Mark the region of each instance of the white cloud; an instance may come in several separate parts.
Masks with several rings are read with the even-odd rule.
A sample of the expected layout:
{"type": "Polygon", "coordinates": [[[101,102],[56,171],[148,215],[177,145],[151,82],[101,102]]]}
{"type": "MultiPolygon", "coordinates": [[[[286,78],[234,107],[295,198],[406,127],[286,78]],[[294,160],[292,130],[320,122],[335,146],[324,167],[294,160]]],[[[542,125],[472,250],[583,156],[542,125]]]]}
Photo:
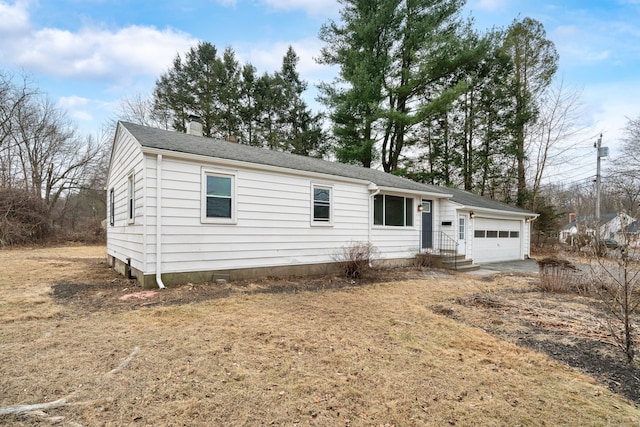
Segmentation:
{"type": "Polygon", "coordinates": [[[58,105],[63,108],[68,109],[82,107],[86,106],[91,103],[90,99],[84,97],[74,96],[70,96],[66,97],[62,97],[58,99],[58,105]]]}
{"type": "Polygon", "coordinates": [[[282,60],[289,46],[292,46],[299,58],[299,61],[297,69],[302,79],[307,81],[312,84],[322,80],[325,81],[330,81],[335,74],[335,70],[331,67],[317,63],[315,59],[319,56],[321,49],[325,44],[317,38],[307,38],[290,42],[280,41],[269,44],[265,43],[261,44],[242,44],[238,45],[237,54],[242,60],[250,63],[256,67],[259,72],[273,72],[279,70],[282,64],[282,60]]]}
{"type": "Polygon", "coordinates": [[[603,133],[603,144],[611,148],[612,157],[618,155],[628,118],[637,118],[640,114],[640,80],[634,81],[622,81],[585,86],[584,95],[587,108],[591,113],[594,122],[592,129],[594,134],[603,133]]]}
{"type": "Polygon", "coordinates": [[[29,17],[23,3],[17,3],[12,7],[0,2],[0,47],[2,60],[12,65],[55,76],[85,79],[104,79],[114,82],[118,82],[138,76],[155,76],[165,71],[177,53],[185,51],[198,41],[186,33],[169,28],[160,30],[154,27],[142,26],[131,26],[115,30],[86,26],[75,32],[54,28],[44,28],[29,32],[29,17]],[[15,24],[5,24],[10,19],[14,19],[15,24]]]}
{"type": "Polygon", "coordinates": [[[13,6],[0,1],[0,36],[5,37],[12,34],[24,34],[28,32],[30,28],[27,9],[27,3],[23,1],[18,1],[13,6]]]}
{"type": "Polygon", "coordinates": [[[304,10],[308,15],[325,17],[330,16],[337,16],[340,6],[336,0],[264,0],[264,3],[275,9],[286,10],[304,10]]]}
{"type": "Polygon", "coordinates": [[[470,4],[470,8],[474,9],[492,12],[500,11],[504,9],[508,6],[508,0],[476,0],[470,4]]]}

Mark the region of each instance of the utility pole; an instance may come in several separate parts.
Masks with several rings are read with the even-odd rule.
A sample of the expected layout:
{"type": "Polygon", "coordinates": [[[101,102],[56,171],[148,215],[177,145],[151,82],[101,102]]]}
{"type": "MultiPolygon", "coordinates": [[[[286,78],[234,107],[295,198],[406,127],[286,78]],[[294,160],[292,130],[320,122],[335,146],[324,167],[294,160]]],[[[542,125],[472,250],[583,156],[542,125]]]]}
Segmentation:
{"type": "Polygon", "coordinates": [[[602,134],[601,134],[597,141],[594,145],[597,150],[597,162],[596,185],[596,226],[599,227],[600,225],[600,202],[601,180],[601,159],[600,152],[602,140],[602,134]]]}
{"type": "Polygon", "coordinates": [[[601,133],[596,143],[594,143],[594,147],[597,148],[597,163],[596,186],[596,225],[599,231],[601,214],[600,213],[601,187],[601,157],[608,157],[609,151],[608,147],[602,147],[602,135],[601,133]]]}

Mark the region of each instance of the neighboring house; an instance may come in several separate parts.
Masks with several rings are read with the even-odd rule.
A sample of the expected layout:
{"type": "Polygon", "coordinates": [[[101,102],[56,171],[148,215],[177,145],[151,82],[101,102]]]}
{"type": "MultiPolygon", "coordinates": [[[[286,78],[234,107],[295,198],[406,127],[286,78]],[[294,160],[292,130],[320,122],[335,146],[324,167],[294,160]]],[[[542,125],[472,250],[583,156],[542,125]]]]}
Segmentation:
{"type": "Polygon", "coordinates": [[[120,122],[114,138],[107,183],[108,201],[107,249],[110,265],[122,273],[133,276],[145,287],[200,281],[274,275],[324,273],[335,266],[335,251],[356,242],[371,242],[379,251],[379,262],[390,265],[411,263],[418,252],[437,252],[446,246],[476,263],[523,259],[529,256],[530,223],[537,215],[460,190],[422,184],[377,170],[274,151],[240,144],[120,122]]]}
{"type": "Polygon", "coordinates": [[[560,230],[559,235],[559,241],[573,245],[573,239],[577,236],[579,231],[578,228],[578,223],[576,219],[573,219],[560,230]]]}
{"type": "Polygon", "coordinates": [[[569,216],[569,222],[559,231],[559,241],[572,245],[573,245],[574,241],[578,234],[595,236],[595,230],[592,223],[592,218],[585,216],[579,216],[572,212],[569,216]]]}
{"type": "Polygon", "coordinates": [[[640,247],[640,221],[636,220],[628,226],[626,233],[628,237],[628,243],[630,247],[636,249],[640,247]]]}
{"type": "Polygon", "coordinates": [[[627,241],[624,235],[629,226],[636,221],[636,219],[624,213],[609,213],[607,214],[601,215],[600,228],[599,226],[600,237],[604,239],[612,239],[621,242],[627,241]]]}

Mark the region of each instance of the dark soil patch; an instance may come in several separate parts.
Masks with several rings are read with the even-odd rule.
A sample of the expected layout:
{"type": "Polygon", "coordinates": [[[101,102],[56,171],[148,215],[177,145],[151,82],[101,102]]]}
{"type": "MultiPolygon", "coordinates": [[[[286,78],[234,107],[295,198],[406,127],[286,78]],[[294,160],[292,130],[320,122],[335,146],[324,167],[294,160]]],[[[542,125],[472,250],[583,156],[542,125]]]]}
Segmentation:
{"type": "Polygon", "coordinates": [[[553,339],[540,339],[540,337],[525,337],[519,339],[518,344],[542,352],[583,372],[596,378],[614,392],[621,394],[636,404],[640,404],[640,369],[637,364],[628,364],[621,351],[608,344],[597,341],[572,337],[566,338],[563,343],[553,339]]]}
{"type": "Polygon", "coordinates": [[[624,354],[615,342],[603,320],[606,316],[598,300],[571,294],[541,293],[533,286],[529,289],[505,289],[500,291],[477,294],[463,299],[456,300],[452,306],[435,306],[430,308],[435,312],[480,328],[497,337],[545,354],[576,369],[596,379],[614,392],[622,395],[637,405],[640,405],[640,364],[637,362],[629,364],[624,354]]]}
{"type": "Polygon", "coordinates": [[[268,277],[255,280],[237,281],[222,284],[210,283],[189,284],[167,288],[148,298],[140,298],[121,299],[121,297],[144,290],[134,281],[121,278],[95,283],[83,283],[63,282],[52,285],[51,297],[61,304],[73,307],[80,312],[111,311],[121,311],[134,310],[149,307],[181,305],[228,297],[234,294],[260,294],[293,293],[311,291],[315,292],[361,286],[376,283],[423,278],[427,275],[442,274],[451,274],[444,271],[438,273],[433,271],[406,268],[402,269],[386,269],[376,270],[376,274],[356,280],[333,276],[280,278],[268,277]]]}

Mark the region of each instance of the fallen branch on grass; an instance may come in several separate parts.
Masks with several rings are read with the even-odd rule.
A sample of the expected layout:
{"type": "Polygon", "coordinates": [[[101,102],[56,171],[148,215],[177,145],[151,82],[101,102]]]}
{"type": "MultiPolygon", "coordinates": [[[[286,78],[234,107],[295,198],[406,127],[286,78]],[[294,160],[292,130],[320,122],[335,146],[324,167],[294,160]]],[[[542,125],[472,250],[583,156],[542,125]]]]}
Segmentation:
{"type": "Polygon", "coordinates": [[[117,367],[108,372],[105,376],[113,375],[121,371],[128,366],[138,353],[140,349],[137,345],[130,355],[117,367]]]}
{"type": "MultiPolygon", "coordinates": [[[[70,404],[69,400],[78,392],[74,392],[60,399],[54,401],[42,403],[26,405],[21,405],[9,406],[0,408],[0,416],[4,415],[19,414],[35,411],[53,409],[68,405],[70,404]]],[[[103,375],[103,377],[109,377],[118,373],[128,366],[138,353],[140,349],[137,345],[130,355],[117,367],[103,375]]]]}
{"type": "Polygon", "coordinates": [[[6,415],[22,413],[40,410],[52,409],[64,406],[68,404],[68,400],[72,397],[73,394],[68,396],[54,401],[43,403],[27,405],[21,405],[11,406],[0,408],[0,415],[6,415]]]}

